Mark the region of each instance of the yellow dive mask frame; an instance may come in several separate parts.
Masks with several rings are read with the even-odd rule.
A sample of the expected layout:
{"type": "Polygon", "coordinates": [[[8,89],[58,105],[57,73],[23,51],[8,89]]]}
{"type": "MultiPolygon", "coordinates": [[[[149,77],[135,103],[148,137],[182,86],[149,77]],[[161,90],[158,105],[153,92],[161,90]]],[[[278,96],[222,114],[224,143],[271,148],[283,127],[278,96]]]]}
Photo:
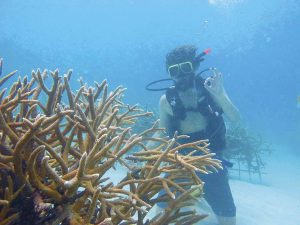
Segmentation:
{"type": "Polygon", "coordinates": [[[174,78],[180,77],[183,74],[181,73],[186,74],[190,73],[194,71],[193,66],[193,64],[189,61],[185,61],[187,62],[177,63],[179,64],[174,64],[168,67],[168,72],[171,77],[174,78]]]}

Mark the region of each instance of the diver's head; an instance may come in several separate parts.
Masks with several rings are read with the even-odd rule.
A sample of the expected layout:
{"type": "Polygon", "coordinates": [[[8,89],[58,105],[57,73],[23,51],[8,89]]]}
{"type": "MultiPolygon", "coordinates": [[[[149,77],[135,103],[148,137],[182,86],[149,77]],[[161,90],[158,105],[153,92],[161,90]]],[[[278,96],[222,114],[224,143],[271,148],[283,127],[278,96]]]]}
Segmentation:
{"type": "Polygon", "coordinates": [[[193,86],[195,74],[196,69],[199,67],[200,61],[196,60],[196,53],[197,49],[195,46],[191,45],[186,45],[174,49],[166,55],[166,68],[170,76],[175,82],[175,84],[178,89],[183,91],[193,86]]]}

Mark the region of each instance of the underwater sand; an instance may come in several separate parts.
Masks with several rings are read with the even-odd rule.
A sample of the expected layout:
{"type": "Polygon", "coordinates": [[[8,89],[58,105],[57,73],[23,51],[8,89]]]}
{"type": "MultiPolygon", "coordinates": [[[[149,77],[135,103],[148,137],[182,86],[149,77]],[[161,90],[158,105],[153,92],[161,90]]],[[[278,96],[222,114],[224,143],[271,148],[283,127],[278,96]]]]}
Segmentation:
{"type": "MultiPolygon", "coordinates": [[[[269,158],[268,163],[265,170],[266,174],[262,178],[262,184],[257,183],[258,179],[253,178],[250,182],[246,173],[241,180],[231,178],[230,183],[234,197],[237,209],[237,225],[300,225],[300,158],[297,158],[291,155],[285,155],[290,150],[284,147],[276,146],[274,151],[269,158]]],[[[214,215],[210,211],[206,211],[211,215],[206,219],[198,224],[205,225],[217,225],[214,215]]],[[[117,182],[125,174],[125,170],[119,170],[113,172],[113,180],[117,182]]],[[[155,214],[155,208],[150,211],[150,216],[155,214]]],[[[199,210],[203,213],[203,208],[199,210]]]]}
{"type": "Polygon", "coordinates": [[[237,220],[239,225],[300,225],[300,159],[289,155],[283,155],[289,149],[276,147],[270,158],[270,160],[266,168],[267,174],[263,176],[263,183],[262,185],[236,180],[231,180],[231,185],[237,208],[237,220]]]}

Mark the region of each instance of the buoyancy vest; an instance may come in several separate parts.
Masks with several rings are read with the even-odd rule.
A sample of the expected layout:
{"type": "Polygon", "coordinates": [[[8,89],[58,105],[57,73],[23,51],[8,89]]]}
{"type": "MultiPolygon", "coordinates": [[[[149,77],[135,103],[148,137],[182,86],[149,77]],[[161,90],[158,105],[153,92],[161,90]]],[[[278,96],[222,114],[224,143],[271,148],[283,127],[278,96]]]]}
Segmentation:
{"type": "Polygon", "coordinates": [[[204,79],[199,76],[195,76],[195,85],[197,90],[197,94],[198,102],[197,107],[193,108],[185,108],[183,103],[179,96],[176,86],[173,86],[167,89],[166,94],[166,98],[172,109],[173,115],[171,118],[171,127],[168,128],[167,131],[170,136],[173,136],[175,131],[179,132],[179,134],[182,134],[180,130],[179,124],[180,120],[184,120],[186,117],[186,113],[190,111],[195,111],[199,112],[207,119],[208,123],[205,129],[200,131],[189,134],[190,138],[186,140],[189,142],[204,139],[209,139],[210,145],[210,149],[214,152],[218,152],[225,148],[225,137],[226,129],[223,117],[222,116],[223,111],[213,100],[209,93],[204,87],[204,79]]]}

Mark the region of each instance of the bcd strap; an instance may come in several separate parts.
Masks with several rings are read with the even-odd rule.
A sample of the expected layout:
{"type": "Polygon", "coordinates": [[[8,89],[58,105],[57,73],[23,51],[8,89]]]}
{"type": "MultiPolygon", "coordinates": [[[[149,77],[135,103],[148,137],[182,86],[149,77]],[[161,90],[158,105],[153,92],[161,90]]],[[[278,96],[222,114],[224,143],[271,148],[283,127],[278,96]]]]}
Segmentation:
{"type": "Polygon", "coordinates": [[[173,114],[173,118],[176,120],[184,120],[186,117],[186,111],[177,91],[176,90],[175,86],[171,86],[173,87],[168,88],[166,92],[166,96],[167,100],[170,105],[172,109],[173,114]]]}

